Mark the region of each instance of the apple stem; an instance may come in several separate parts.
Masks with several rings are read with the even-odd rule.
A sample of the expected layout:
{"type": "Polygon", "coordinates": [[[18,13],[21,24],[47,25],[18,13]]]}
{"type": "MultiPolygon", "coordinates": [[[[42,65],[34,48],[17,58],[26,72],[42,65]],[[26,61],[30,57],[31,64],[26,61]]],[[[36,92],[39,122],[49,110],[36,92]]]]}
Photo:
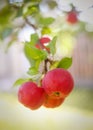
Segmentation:
{"type": "Polygon", "coordinates": [[[48,60],[47,58],[44,62],[44,74],[46,74],[48,70],[48,65],[47,67],[48,61],[48,60]]]}
{"type": "Polygon", "coordinates": [[[49,69],[49,64],[48,66],[48,62],[50,65],[53,64],[53,61],[48,58],[44,61],[44,69],[43,73],[46,74],[49,69]]]}

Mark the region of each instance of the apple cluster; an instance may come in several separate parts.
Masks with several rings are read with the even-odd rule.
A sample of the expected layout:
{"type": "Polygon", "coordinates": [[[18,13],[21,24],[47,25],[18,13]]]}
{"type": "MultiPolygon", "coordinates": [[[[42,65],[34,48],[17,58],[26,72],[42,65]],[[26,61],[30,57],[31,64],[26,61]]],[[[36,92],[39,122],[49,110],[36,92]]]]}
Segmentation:
{"type": "Polygon", "coordinates": [[[62,68],[56,68],[52,70],[49,70],[44,76],[41,81],[41,86],[38,86],[36,82],[30,81],[23,83],[20,87],[18,91],[18,98],[19,102],[23,104],[25,106],[31,109],[31,110],[35,110],[41,107],[42,106],[49,108],[55,108],[59,106],[63,103],[66,98],[70,93],[73,89],[74,85],[74,81],[72,76],[69,71],[62,68]]]}

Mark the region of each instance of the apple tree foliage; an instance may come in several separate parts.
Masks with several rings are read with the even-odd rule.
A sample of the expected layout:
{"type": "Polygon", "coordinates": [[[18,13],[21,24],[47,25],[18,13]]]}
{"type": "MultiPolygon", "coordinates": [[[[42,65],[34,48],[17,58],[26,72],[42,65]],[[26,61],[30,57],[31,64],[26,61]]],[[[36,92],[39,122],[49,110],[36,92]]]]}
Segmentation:
{"type": "MultiPolygon", "coordinates": [[[[19,79],[15,82],[14,86],[19,85],[26,81],[33,80],[37,82],[38,80],[40,83],[40,80],[45,73],[49,70],[56,68],[62,68],[67,69],[71,66],[72,62],[72,57],[63,57],[60,59],[56,59],[54,58],[56,54],[56,45],[58,38],[59,34],[65,29],[60,28],[55,34],[53,28],[51,28],[51,26],[54,22],[57,24],[55,21],[57,20],[57,17],[46,16],[45,17],[43,12],[42,14],[41,8],[43,8],[44,8],[44,5],[41,7],[42,3],[45,0],[24,0],[22,3],[18,2],[12,2],[11,4],[11,0],[10,1],[4,0],[5,1],[1,1],[0,10],[0,40],[1,42],[5,40],[8,36],[10,39],[10,40],[6,48],[7,50],[12,44],[13,46],[14,41],[17,41],[18,39],[18,35],[19,33],[27,24],[34,29],[34,33],[32,33],[29,41],[26,41],[22,44],[24,44],[24,50],[23,50],[26,57],[30,64],[30,69],[29,67],[27,73],[29,76],[29,78],[25,79],[19,79]],[[38,43],[39,39],[44,36],[46,36],[46,34],[48,38],[49,36],[51,40],[49,43],[47,47],[49,48],[49,53],[47,50],[43,49],[39,49],[35,47],[36,43],[38,43]],[[19,20],[19,22],[14,22],[17,20],[19,20]],[[20,20],[21,18],[21,22],[20,24],[20,20]],[[40,68],[41,66],[41,70],[40,68]]],[[[78,23],[79,27],[79,28],[73,30],[73,28],[71,31],[72,26],[72,25],[67,28],[66,29],[67,32],[69,32],[69,28],[73,36],[75,34],[78,32],[85,28],[85,24],[81,22],[78,23]]],[[[55,10],[55,8],[58,8],[58,5],[56,1],[52,0],[50,1],[48,0],[44,3],[48,5],[49,10],[55,10]]],[[[64,12],[65,14],[68,12],[64,12]]],[[[64,22],[62,26],[65,24],[64,22]]]]}

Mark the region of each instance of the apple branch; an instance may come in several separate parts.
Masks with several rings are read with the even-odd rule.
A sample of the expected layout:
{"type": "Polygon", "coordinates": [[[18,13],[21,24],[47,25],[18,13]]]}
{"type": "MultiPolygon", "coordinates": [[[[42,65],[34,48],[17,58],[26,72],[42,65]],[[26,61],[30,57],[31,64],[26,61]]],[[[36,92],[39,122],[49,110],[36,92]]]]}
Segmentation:
{"type": "Polygon", "coordinates": [[[34,30],[37,30],[37,27],[29,21],[27,17],[24,18],[24,19],[27,24],[32,27],[33,27],[34,30]]]}
{"type": "Polygon", "coordinates": [[[53,64],[53,61],[48,58],[44,61],[44,69],[43,73],[46,74],[48,70],[48,63],[50,63],[50,65],[53,64]]]}

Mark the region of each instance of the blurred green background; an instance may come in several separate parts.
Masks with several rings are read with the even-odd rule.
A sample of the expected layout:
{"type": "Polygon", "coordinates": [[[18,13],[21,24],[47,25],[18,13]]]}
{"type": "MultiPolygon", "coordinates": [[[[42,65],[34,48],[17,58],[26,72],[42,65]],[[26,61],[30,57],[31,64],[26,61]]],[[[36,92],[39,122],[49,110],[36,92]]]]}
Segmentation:
{"type": "Polygon", "coordinates": [[[14,94],[10,93],[0,93],[0,130],[14,130],[18,129],[23,130],[31,130],[29,129],[36,130],[52,130],[50,129],[57,130],[92,130],[93,128],[93,90],[89,89],[86,89],[76,88],[69,96],[61,106],[57,108],[52,109],[50,108],[41,107],[40,109],[33,111],[25,107],[18,102],[17,98],[14,94]]]}

